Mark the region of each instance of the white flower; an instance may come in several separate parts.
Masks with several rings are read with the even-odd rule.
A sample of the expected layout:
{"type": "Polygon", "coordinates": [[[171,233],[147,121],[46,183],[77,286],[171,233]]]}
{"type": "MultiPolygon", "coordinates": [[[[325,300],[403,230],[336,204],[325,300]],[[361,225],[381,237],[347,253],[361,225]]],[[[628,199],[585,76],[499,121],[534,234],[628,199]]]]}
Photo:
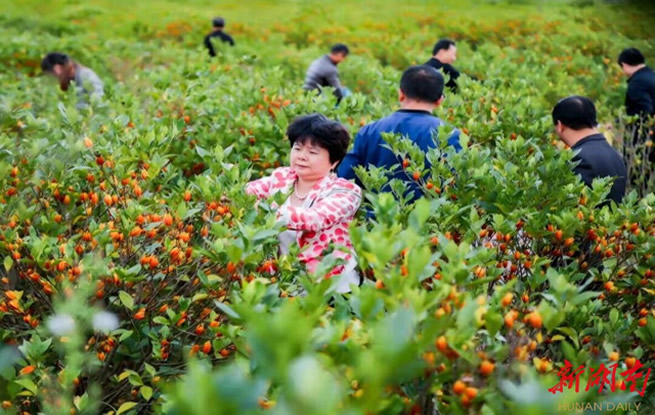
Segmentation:
{"type": "Polygon", "coordinates": [[[94,329],[100,331],[104,332],[108,332],[117,329],[119,326],[119,321],[116,315],[112,313],[104,311],[100,311],[93,316],[93,325],[94,329]]]}
{"type": "Polygon", "coordinates": [[[65,336],[71,334],[75,329],[75,322],[72,316],[68,314],[64,313],[50,317],[47,323],[48,328],[54,335],[59,336],[65,336]]]}

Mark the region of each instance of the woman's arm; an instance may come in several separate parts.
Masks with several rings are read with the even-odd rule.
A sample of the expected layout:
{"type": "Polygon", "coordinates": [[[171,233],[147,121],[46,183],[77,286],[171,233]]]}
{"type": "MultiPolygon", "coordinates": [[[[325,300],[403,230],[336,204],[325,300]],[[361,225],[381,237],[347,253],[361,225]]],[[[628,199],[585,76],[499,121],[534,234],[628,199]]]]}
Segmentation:
{"type": "Polygon", "coordinates": [[[291,171],[287,166],[274,170],[272,174],[263,178],[249,182],[246,186],[246,193],[255,195],[259,199],[266,199],[274,193],[286,187],[290,179],[291,171]]]}
{"type": "Polygon", "coordinates": [[[337,187],[329,191],[327,195],[323,197],[311,207],[307,208],[292,206],[289,204],[282,207],[278,210],[277,215],[278,219],[284,222],[289,229],[304,231],[316,231],[327,228],[343,220],[354,216],[361,202],[361,189],[354,184],[344,180],[337,187]]]}

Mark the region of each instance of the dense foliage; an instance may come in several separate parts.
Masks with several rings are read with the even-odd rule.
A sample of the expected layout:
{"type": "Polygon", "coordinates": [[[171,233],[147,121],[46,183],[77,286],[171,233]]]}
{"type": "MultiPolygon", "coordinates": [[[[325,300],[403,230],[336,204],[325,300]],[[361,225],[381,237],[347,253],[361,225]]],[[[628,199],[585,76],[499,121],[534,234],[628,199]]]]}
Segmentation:
{"type": "MultiPolygon", "coordinates": [[[[626,44],[640,46],[649,57],[655,52],[644,23],[648,9],[565,6],[480,7],[496,14],[441,12],[421,2],[410,2],[402,15],[370,11],[378,19],[330,19],[330,4],[311,4],[288,13],[271,5],[278,22],[227,22],[238,44],[210,62],[201,46],[200,19],[181,9],[178,20],[148,16],[123,22],[110,7],[57,4],[63,8],[57,18],[4,16],[0,32],[5,40],[0,48],[0,294],[0,400],[5,413],[134,413],[207,414],[261,413],[328,414],[414,413],[553,414],[562,402],[639,402],[653,409],[653,381],[643,397],[628,389],[599,394],[597,387],[585,392],[587,373],[581,379],[581,392],[549,393],[565,360],[592,368],[617,362],[621,372],[639,362],[651,368],[655,357],[655,198],[647,164],[630,159],[635,189],[620,206],[596,208],[610,187],[605,179],[589,190],[571,173],[571,153],[554,140],[549,110],[559,98],[576,93],[592,97],[599,108],[602,129],[618,149],[632,133],[621,107],[625,90],[615,57],[626,44]],[[387,138],[411,177],[416,175],[427,196],[415,205],[396,202],[391,195],[367,192],[365,204],[376,212],[375,222],[361,215],[350,232],[367,282],[347,297],[332,297],[319,275],[307,275],[295,254],[277,255],[278,226],[267,202],[257,205],[243,190],[246,182],[286,163],[288,151],[284,130],[294,116],[319,111],[346,124],[354,135],[359,127],[394,111],[400,69],[427,59],[436,35],[458,39],[458,68],[481,79],[461,78],[459,94],[449,94],[437,114],[463,131],[464,152],[454,154],[443,146],[428,153],[431,174],[426,176],[425,155],[398,137],[387,138]],[[106,83],[106,98],[83,111],[75,110],[75,94],[59,92],[52,80],[36,75],[43,52],[63,49],[98,72],[106,83]],[[356,92],[336,107],[333,96],[312,97],[299,90],[307,64],[337,39],[352,45],[353,54],[340,67],[344,83],[356,92]],[[636,13],[642,17],[629,26],[623,20],[636,13]]],[[[359,172],[369,190],[386,183],[382,171],[359,172]]],[[[331,269],[329,256],[321,270],[331,269]]]]}

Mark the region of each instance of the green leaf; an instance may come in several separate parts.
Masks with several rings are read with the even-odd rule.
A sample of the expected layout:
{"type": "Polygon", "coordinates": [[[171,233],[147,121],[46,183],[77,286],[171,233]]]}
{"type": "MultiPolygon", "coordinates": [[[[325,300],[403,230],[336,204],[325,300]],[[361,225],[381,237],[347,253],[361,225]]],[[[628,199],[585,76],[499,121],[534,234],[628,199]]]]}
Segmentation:
{"type": "Polygon", "coordinates": [[[146,401],[150,401],[151,397],[152,399],[153,392],[152,388],[148,386],[143,386],[140,388],[140,392],[143,397],[146,401]]]}
{"type": "Polygon", "coordinates": [[[37,392],[37,388],[36,384],[29,379],[19,379],[14,381],[17,384],[23,387],[34,394],[38,393],[37,392]]]}
{"type": "Polygon", "coordinates": [[[121,405],[116,413],[116,415],[119,415],[128,411],[136,406],[138,404],[135,402],[126,402],[121,405]]]}
{"type": "Polygon", "coordinates": [[[162,316],[158,316],[154,318],[153,319],[152,321],[156,324],[167,325],[169,324],[169,320],[162,316]]]}
{"type": "Polygon", "coordinates": [[[127,339],[133,335],[133,331],[131,330],[125,330],[122,334],[119,339],[119,342],[122,342],[127,339]]]}
{"type": "Polygon", "coordinates": [[[4,266],[6,270],[7,271],[8,271],[12,268],[13,264],[13,260],[10,256],[6,256],[4,259],[4,266]]]}
{"type": "Polygon", "coordinates": [[[229,317],[233,318],[234,319],[239,319],[241,318],[238,313],[237,313],[230,307],[226,304],[218,301],[214,301],[215,305],[229,317]]]}
{"type": "Polygon", "coordinates": [[[206,299],[208,296],[208,294],[206,293],[199,293],[195,295],[194,295],[192,299],[192,303],[197,301],[206,299]]]}
{"type": "Polygon", "coordinates": [[[601,292],[594,292],[588,291],[577,295],[571,302],[573,305],[578,306],[584,303],[593,298],[597,298],[600,293],[601,292]]]}
{"type": "Polygon", "coordinates": [[[128,293],[124,291],[120,291],[119,293],[119,297],[123,305],[130,310],[133,310],[134,306],[134,301],[132,297],[128,293]]]}
{"type": "Polygon", "coordinates": [[[488,311],[485,316],[485,325],[491,337],[494,337],[501,327],[503,323],[503,318],[500,314],[493,311],[488,311]]]}
{"type": "Polygon", "coordinates": [[[613,308],[610,312],[609,316],[610,322],[612,326],[615,326],[617,322],[619,317],[619,313],[617,309],[613,308]]]}

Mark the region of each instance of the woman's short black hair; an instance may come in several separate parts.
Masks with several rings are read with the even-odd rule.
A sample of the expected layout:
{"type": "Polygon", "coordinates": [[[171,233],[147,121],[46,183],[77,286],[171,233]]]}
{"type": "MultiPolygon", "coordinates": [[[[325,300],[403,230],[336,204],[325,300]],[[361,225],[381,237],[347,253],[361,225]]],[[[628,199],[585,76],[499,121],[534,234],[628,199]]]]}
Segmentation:
{"type": "Polygon", "coordinates": [[[350,142],[350,134],[344,125],[336,121],[330,120],[321,114],[316,113],[297,117],[287,128],[287,134],[291,147],[296,143],[304,144],[307,141],[328,151],[331,163],[341,162],[345,156],[350,142]]]}
{"type": "Polygon", "coordinates": [[[589,98],[580,96],[570,96],[559,101],[555,106],[552,112],[552,118],[555,125],[559,122],[568,127],[574,130],[579,130],[587,128],[593,128],[597,126],[597,115],[595,105],[589,98]]]}
{"type": "Polygon", "coordinates": [[[52,72],[55,65],[63,65],[67,64],[70,60],[69,56],[65,54],[58,52],[50,52],[43,58],[41,63],[41,67],[44,72],[52,72]]]}

